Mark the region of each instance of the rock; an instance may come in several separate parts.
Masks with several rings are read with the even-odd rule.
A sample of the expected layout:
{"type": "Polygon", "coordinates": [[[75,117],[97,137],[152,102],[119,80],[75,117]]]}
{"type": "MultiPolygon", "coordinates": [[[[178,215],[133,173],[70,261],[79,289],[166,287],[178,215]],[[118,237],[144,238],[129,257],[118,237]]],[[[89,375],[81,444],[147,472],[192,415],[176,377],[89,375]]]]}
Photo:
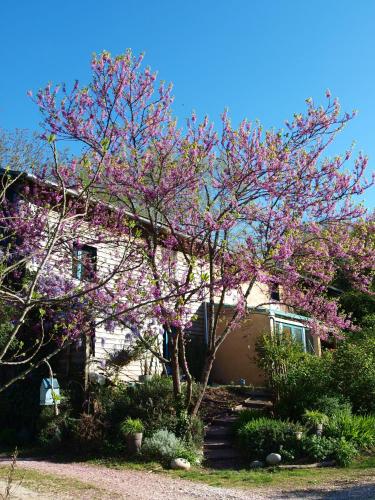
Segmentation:
{"type": "Polygon", "coordinates": [[[178,469],[185,470],[189,470],[191,466],[188,460],[187,460],[183,458],[177,458],[172,460],[170,465],[172,469],[178,469]]]}
{"type": "Polygon", "coordinates": [[[280,463],[281,461],[281,455],[277,453],[271,453],[266,457],[266,461],[268,465],[276,465],[280,463]]]}
{"type": "Polygon", "coordinates": [[[265,463],[263,461],[257,460],[255,460],[251,462],[249,466],[254,469],[256,468],[260,468],[264,467],[265,463]]]}

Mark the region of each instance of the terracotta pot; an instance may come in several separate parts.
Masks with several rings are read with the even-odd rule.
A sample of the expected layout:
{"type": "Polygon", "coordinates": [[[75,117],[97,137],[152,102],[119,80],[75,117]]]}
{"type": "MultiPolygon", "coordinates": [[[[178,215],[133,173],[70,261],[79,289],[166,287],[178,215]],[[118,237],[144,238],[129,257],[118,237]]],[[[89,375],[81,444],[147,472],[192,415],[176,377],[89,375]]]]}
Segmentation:
{"type": "Polygon", "coordinates": [[[134,454],[138,453],[141,449],[143,436],[143,433],[135,433],[133,434],[128,434],[127,437],[127,447],[128,451],[130,454],[134,454]]]}

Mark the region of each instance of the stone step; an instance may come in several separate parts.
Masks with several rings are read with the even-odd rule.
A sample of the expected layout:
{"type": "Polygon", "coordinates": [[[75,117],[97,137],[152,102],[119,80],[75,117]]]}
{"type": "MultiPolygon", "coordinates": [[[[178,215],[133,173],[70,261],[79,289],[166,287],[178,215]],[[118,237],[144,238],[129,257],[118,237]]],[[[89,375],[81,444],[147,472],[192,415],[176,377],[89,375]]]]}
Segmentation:
{"type": "Polygon", "coordinates": [[[228,426],[232,426],[236,421],[238,419],[237,415],[229,415],[225,416],[216,418],[213,420],[212,425],[228,426]]]}
{"type": "Polygon", "coordinates": [[[265,388],[261,388],[257,389],[254,389],[247,394],[252,398],[257,399],[263,399],[270,400],[271,398],[271,391],[270,391],[265,388]]]}
{"type": "Polygon", "coordinates": [[[255,399],[251,398],[247,398],[243,403],[243,407],[244,406],[248,408],[261,409],[265,409],[265,408],[269,409],[273,407],[273,403],[269,400],[255,399]]]}
{"type": "Polygon", "coordinates": [[[228,448],[232,447],[233,442],[231,441],[233,440],[225,439],[216,439],[212,440],[205,440],[204,445],[204,450],[213,449],[219,449],[228,448]]]}
{"type": "Polygon", "coordinates": [[[225,437],[230,438],[232,435],[232,430],[230,426],[226,426],[216,425],[215,426],[211,426],[206,430],[205,434],[205,438],[209,438],[207,439],[219,437],[221,438],[225,437]]]}

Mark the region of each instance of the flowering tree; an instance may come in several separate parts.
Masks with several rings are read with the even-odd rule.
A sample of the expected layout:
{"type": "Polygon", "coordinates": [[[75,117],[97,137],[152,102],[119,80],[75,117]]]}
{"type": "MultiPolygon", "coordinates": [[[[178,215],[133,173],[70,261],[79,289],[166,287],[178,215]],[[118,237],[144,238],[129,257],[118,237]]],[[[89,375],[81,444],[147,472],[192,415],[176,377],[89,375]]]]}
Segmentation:
{"type": "Polygon", "coordinates": [[[126,212],[141,233],[143,265],[152,281],[138,283],[143,294],[151,293],[156,302],[147,311],[169,331],[172,370],[176,399],[181,396],[180,373],[184,373],[188,386],[185,408],[195,415],[199,408],[217,350],[224,340],[248,312],[247,301],[256,282],[281,287],[283,303],[306,313],[311,317],[309,328],[317,335],[337,334],[351,326],[350,320],[340,313],[337,302],[326,293],[338,267],[345,268],[363,289],[370,285],[373,245],[370,237],[374,222],[362,206],[353,204],[353,199],[370,185],[363,178],[368,159],[360,154],[349,171],[344,169],[351,156],[351,151],[333,158],[324,156],[328,146],[354,114],[340,114],[339,104],[327,91],[325,107],[317,106],[309,98],[305,114],[296,114],[284,130],[265,130],[244,120],[234,129],[226,113],[222,117],[222,131],[216,132],[207,117],[201,122],[192,114],[184,128],[179,128],[171,113],[171,87],[155,85],[156,75],[147,68],[141,69],[142,57],[135,58],[129,50],[124,56],[113,58],[106,51],[92,60],[93,77],[89,85],[82,88],[77,81],[70,91],[64,86],[48,87],[38,92],[35,99],[44,117],[44,137],[54,142],[72,140],[82,146],[82,161],[68,166],[66,172],[80,170],[82,179],[92,187],[98,200],[103,200],[126,212]],[[197,401],[192,402],[191,377],[185,354],[187,335],[197,303],[207,301],[209,312],[206,359],[202,379],[202,391],[197,401]],[[229,294],[235,305],[223,329],[219,323],[229,294]]]}
{"type": "MultiPolygon", "coordinates": [[[[13,158],[20,158],[20,154],[31,148],[25,148],[12,156],[12,149],[5,150],[3,167],[0,171],[0,365],[4,371],[0,392],[57,354],[69,344],[83,338],[89,345],[89,338],[96,327],[103,325],[108,329],[128,327],[148,313],[156,298],[143,285],[153,278],[144,266],[144,244],[138,229],[121,208],[113,206],[97,198],[93,183],[87,180],[80,169],[80,163],[87,161],[85,157],[68,161],[60,160],[54,140],[50,136],[46,141],[53,155],[44,166],[41,162],[41,149],[26,166],[26,171],[13,170],[9,167],[25,167],[14,163],[13,158]],[[16,368],[16,376],[6,378],[5,367],[16,368]],[[95,250],[95,254],[90,253],[86,249],[95,250]]],[[[96,163],[97,175],[102,167],[99,158],[96,163]]],[[[88,371],[84,376],[87,385],[88,371]]]]}

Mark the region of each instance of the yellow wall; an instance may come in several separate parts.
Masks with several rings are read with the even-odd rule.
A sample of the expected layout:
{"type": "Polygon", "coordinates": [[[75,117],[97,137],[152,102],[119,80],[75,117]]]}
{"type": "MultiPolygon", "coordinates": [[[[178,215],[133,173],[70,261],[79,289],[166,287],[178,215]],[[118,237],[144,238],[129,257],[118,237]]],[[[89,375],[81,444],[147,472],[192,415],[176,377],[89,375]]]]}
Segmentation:
{"type": "MultiPolygon", "coordinates": [[[[238,384],[240,379],[245,379],[246,384],[257,386],[264,386],[265,381],[264,372],[256,365],[256,353],[255,346],[258,339],[263,333],[270,333],[270,320],[269,315],[253,313],[230,333],[224,341],[217,352],[211,375],[212,381],[216,383],[224,383],[228,384],[232,382],[238,384]]],[[[226,323],[224,319],[223,325],[226,323]]]]}

